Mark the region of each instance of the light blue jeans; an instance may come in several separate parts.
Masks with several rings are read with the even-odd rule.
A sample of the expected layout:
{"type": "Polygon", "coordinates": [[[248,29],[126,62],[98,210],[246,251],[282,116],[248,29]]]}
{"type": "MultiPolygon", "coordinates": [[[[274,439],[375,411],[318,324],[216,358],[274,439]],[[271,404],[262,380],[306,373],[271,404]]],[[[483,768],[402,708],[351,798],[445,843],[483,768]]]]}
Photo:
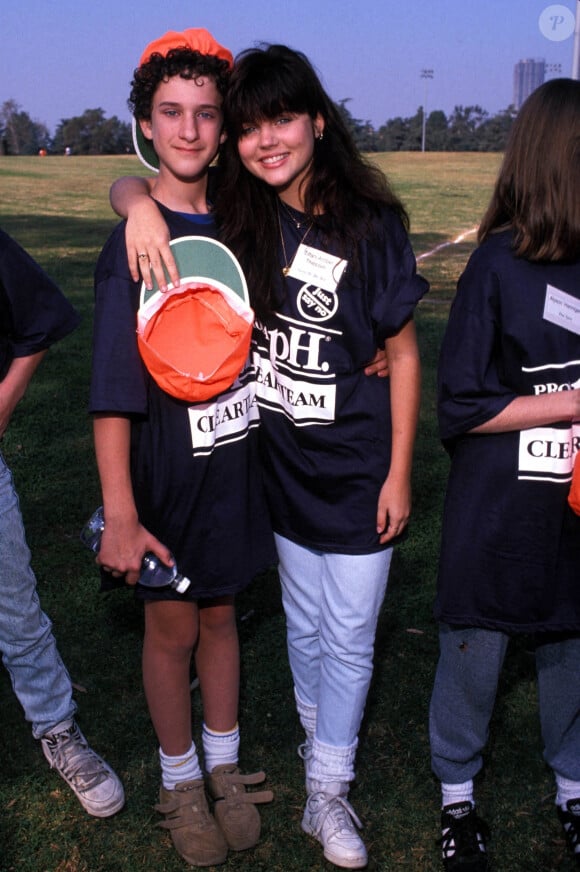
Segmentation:
{"type": "Polygon", "coordinates": [[[70,677],[59,655],[49,619],[41,609],[36,589],[36,580],[30,565],[30,557],[17,495],[9,469],[0,453],[0,648],[3,662],[9,673],[15,693],[24,710],[26,719],[31,723],[34,737],[38,739],[59,723],[73,717],[77,707],[72,698],[72,689],[70,677]]]}
{"type": "MultiPolygon", "coordinates": [[[[458,628],[440,624],[440,657],[437,667],[430,707],[430,733],[432,768],[439,780],[452,784],[463,783],[473,778],[482,768],[482,752],[486,744],[500,676],[509,640],[508,636],[501,632],[477,628],[458,628]]],[[[555,773],[573,781],[580,781],[580,637],[556,639],[546,637],[546,642],[537,645],[535,652],[541,729],[544,746],[544,758],[555,773]]]]}
{"type": "Polygon", "coordinates": [[[351,555],[313,551],[276,535],[283,603],[286,615],[288,653],[297,696],[308,706],[316,708],[316,739],[325,745],[348,750],[356,745],[372,675],[375,634],[380,609],[386,592],[392,549],[364,555],[351,555]]]}

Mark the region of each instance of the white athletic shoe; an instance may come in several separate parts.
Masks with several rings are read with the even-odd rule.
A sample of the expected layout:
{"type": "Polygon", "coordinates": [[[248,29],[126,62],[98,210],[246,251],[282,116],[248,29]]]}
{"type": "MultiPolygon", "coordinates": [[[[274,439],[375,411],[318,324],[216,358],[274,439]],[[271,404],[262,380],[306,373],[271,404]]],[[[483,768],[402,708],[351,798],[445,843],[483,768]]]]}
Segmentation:
{"type": "Polygon", "coordinates": [[[368,860],[366,848],[356,829],[362,827],[360,820],[344,795],[321,791],[310,794],[307,801],[302,822],[302,829],[321,843],[324,849],[324,857],[337,866],[349,869],[360,869],[366,867],[368,860]]]}
{"type": "Polygon", "coordinates": [[[90,748],[87,741],[74,720],[59,723],[51,732],[41,737],[42,750],[51,767],[56,770],[74,792],[84,809],[91,815],[102,818],[113,815],[123,807],[125,800],[123,787],[120,780],[107,763],[90,748]]]}

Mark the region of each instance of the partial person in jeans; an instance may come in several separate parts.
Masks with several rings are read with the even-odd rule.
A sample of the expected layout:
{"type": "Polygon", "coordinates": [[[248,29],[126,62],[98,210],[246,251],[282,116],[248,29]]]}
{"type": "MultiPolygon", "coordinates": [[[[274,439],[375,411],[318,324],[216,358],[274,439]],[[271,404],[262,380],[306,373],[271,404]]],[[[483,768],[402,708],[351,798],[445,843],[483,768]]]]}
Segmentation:
{"type": "MultiPolygon", "coordinates": [[[[74,719],[76,705],[72,697],[71,679],[57,649],[51,622],[40,606],[17,495],[10,470],[0,453],[0,650],[16,695],[49,763],[67,783],[88,813],[97,817],[107,817],[119,811],[124,804],[124,791],[121,782],[105,761],[90,748],[74,719]]],[[[4,436],[15,408],[24,395],[30,380],[48,348],[73,330],[80,318],[59,289],[28,254],[6,233],[0,230],[0,438],[4,436]]]]}

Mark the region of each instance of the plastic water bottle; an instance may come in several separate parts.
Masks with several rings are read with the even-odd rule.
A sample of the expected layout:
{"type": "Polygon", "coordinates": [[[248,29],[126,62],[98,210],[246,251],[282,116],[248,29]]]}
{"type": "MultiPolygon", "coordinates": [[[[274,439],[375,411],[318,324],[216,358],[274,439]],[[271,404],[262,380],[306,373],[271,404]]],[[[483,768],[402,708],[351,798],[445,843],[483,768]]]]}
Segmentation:
{"type": "MultiPolygon", "coordinates": [[[[185,593],[191,584],[190,579],[179,573],[176,566],[169,566],[161,562],[157,556],[148,551],[144,556],[138,583],[144,587],[160,589],[169,587],[180,593],[185,593]]],[[[80,536],[82,543],[94,552],[98,553],[105,524],[104,519],[103,507],[101,506],[93,514],[83,528],[80,536]]]]}

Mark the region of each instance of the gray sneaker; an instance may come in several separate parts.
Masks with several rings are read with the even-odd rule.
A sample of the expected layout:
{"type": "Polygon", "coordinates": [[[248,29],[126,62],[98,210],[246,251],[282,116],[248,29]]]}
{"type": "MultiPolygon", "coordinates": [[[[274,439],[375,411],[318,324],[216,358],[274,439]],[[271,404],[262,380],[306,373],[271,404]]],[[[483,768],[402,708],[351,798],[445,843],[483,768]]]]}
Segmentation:
{"type": "Polygon", "coordinates": [[[366,867],[368,860],[366,848],[356,829],[362,825],[354,810],[344,795],[336,795],[325,792],[314,792],[308,798],[302,822],[302,829],[321,843],[324,849],[324,857],[337,866],[349,869],[360,869],[366,867]]]}
{"type": "Polygon", "coordinates": [[[109,817],[117,812],[123,807],[125,800],[123,787],[119,779],[106,762],[93,751],[74,720],[69,720],[56,725],[51,732],[41,737],[42,750],[51,768],[55,769],[71,788],[84,808],[89,814],[100,818],[109,817]]]}

